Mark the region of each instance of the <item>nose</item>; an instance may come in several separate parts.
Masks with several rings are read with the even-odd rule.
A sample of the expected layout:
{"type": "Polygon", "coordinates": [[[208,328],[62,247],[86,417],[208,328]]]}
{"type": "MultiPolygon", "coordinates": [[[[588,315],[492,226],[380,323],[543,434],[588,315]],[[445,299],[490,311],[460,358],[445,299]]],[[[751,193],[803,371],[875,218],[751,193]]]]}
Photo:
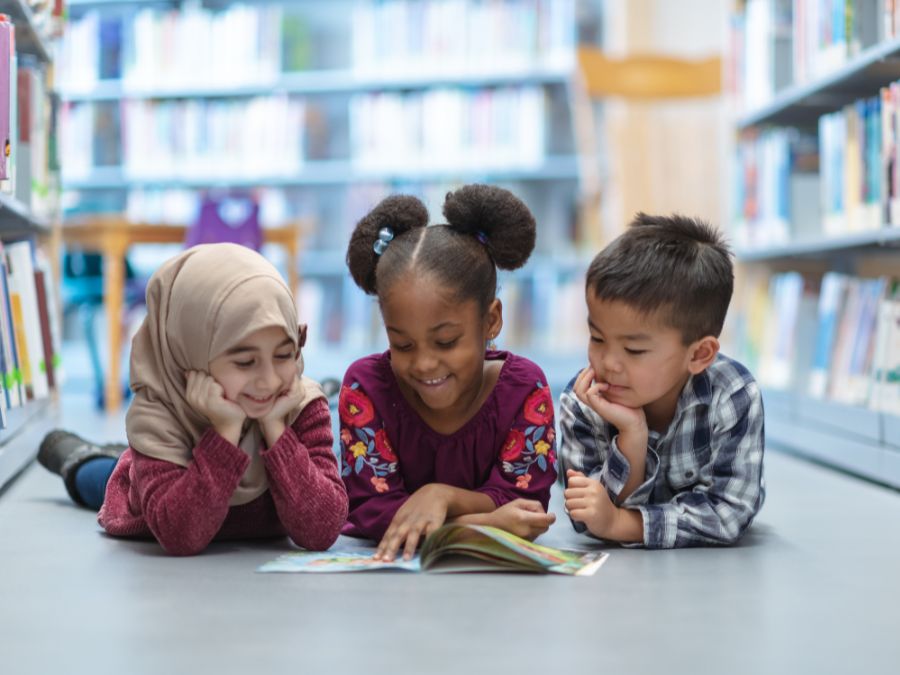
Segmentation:
{"type": "Polygon", "coordinates": [[[615,355],[611,349],[607,349],[601,356],[601,362],[604,372],[619,372],[621,369],[621,360],[615,355]]]}
{"type": "Polygon", "coordinates": [[[426,349],[419,349],[413,358],[412,367],[414,373],[420,375],[426,375],[432,373],[437,364],[437,359],[431,351],[426,349]]]}
{"type": "Polygon", "coordinates": [[[281,381],[274,364],[266,361],[258,372],[257,385],[265,391],[271,391],[280,387],[281,381]]]}

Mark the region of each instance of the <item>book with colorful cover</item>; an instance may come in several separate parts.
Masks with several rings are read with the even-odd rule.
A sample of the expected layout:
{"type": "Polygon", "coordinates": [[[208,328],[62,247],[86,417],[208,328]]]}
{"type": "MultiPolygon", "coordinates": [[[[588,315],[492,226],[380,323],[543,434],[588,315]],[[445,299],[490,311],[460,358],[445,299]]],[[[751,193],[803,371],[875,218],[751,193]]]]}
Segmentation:
{"type": "Polygon", "coordinates": [[[258,568],[258,572],[294,572],[327,573],[370,571],[485,572],[518,572],[547,573],[578,576],[592,576],[608,558],[608,553],[600,551],[569,551],[539,545],[497,528],[479,525],[449,524],[443,526],[427,537],[418,555],[408,561],[400,559],[389,562],[375,560],[370,553],[329,551],[323,552],[294,552],[282,555],[258,568]]]}

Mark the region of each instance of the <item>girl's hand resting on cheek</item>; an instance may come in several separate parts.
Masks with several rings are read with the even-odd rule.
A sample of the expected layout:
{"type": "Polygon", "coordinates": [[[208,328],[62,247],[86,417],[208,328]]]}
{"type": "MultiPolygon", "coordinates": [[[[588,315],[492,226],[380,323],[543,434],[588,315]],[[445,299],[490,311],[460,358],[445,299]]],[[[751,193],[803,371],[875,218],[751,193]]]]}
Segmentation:
{"type": "Polygon", "coordinates": [[[303,399],[304,393],[303,386],[299,377],[295,377],[289,389],[280,393],[276,399],[270,411],[258,420],[268,447],[272,447],[282,435],[286,427],[286,416],[299,405],[303,399]]]}
{"type": "Polygon", "coordinates": [[[239,442],[241,430],[246,416],[242,408],[236,403],[225,398],[223,388],[212,376],[200,371],[188,371],[187,376],[186,399],[194,411],[207,418],[212,426],[221,436],[235,445],[239,442]]]}
{"type": "Polygon", "coordinates": [[[403,548],[403,558],[409,560],[415,553],[419,542],[445,523],[450,500],[441,484],[432,483],[424,486],[411,495],[396,513],[390,525],[384,535],[374,555],[374,560],[393,561],[401,547],[403,548]]]}

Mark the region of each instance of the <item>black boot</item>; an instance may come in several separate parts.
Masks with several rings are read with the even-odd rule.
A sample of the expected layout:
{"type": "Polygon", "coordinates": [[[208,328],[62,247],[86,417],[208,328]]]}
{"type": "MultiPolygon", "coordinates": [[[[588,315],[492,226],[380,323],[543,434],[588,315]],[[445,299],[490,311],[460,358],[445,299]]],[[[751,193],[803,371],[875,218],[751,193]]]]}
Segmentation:
{"type": "Polygon", "coordinates": [[[54,430],[46,435],[41,443],[37,457],[40,464],[50,471],[62,477],[68,493],[73,500],[80,505],[85,506],[75,486],[75,479],[78,467],[92,459],[102,457],[118,458],[128,446],[115,444],[96,445],[70,432],[62,430],[54,430]]]}

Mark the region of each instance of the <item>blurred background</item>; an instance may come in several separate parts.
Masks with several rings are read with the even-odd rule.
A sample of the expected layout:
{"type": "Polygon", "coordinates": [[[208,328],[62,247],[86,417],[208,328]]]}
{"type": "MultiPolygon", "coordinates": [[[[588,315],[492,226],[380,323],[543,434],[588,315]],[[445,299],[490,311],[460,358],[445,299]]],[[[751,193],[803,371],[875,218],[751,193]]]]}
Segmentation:
{"type": "Polygon", "coordinates": [[[340,377],[352,359],[387,347],[376,304],[354,286],[344,267],[345,246],[357,220],[389,193],[412,193],[423,199],[436,223],[445,193],[468,182],[489,182],[509,188],[526,202],[538,218],[537,250],[524,269],[500,276],[505,324],[497,344],[541,363],[557,395],[586,359],[584,273],[591,258],[625,227],[635,212],[677,212],[706,218],[725,230],[736,253],[738,283],[723,342],[725,352],[747,363],[766,388],[768,443],[900,488],[900,319],[896,279],[900,272],[900,175],[896,170],[900,8],[884,0],[242,0],[86,0],[50,1],[0,0],[10,41],[10,102],[11,144],[1,188],[7,272],[16,291],[15,242],[43,279],[38,292],[20,297],[29,340],[17,341],[15,316],[2,325],[7,430],[33,419],[46,426],[58,406],[81,405],[117,422],[126,403],[129,339],[142,318],[144,283],[160,263],[186,246],[203,241],[235,241],[263,250],[294,287],[301,317],[309,326],[306,368],[313,378],[340,377]]]}
{"type": "MultiPolygon", "coordinates": [[[[203,202],[224,200],[238,222],[246,216],[230,199],[248,199],[261,229],[295,229],[297,249],[266,243],[262,250],[286,272],[297,272],[300,314],[310,325],[307,364],[313,377],[338,376],[354,358],[386,347],[377,305],[354,286],[343,260],[354,223],[382,198],[397,191],[421,196],[437,223],[445,193],[468,182],[503,184],[526,201],[537,217],[540,228],[534,257],[524,269],[501,279],[506,323],[498,345],[529,355],[555,372],[554,384],[564,384],[584,359],[586,341],[582,276],[591,257],[626,224],[633,211],[683,211],[721,222],[725,128],[719,96],[651,103],[607,102],[588,93],[577,53],[584,46],[617,57],[650,50],[665,56],[717,57],[725,45],[726,6],[719,2],[616,2],[564,0],[446,0],[374,1],[335,0],[330,2],[71,2],[55,71],[60,98],[60,155],[62,184],[61,207],[64,224],[95,224],[99,213],[137,223],[194,227],[203,202]]],[[[136,242],[128,248],[123,308],[114,319],[125,328],[139,320],[140,281],[184,244],[136,242]]],[[[77,357],[85,320],[73,311],[65,329],[72,342],[66,365],[77,357]]],[[[67,367],[68,386],[95,387],[92,369],[67,367]]],[[[98,344],[108,336],[95,312],[90,330],[98,344]]],[[[123,337],[120,371],[124,383],[128,337],[123,337]]],[[[109,350],[100,348],[99,359],[105,369],[109,350]]]]}

